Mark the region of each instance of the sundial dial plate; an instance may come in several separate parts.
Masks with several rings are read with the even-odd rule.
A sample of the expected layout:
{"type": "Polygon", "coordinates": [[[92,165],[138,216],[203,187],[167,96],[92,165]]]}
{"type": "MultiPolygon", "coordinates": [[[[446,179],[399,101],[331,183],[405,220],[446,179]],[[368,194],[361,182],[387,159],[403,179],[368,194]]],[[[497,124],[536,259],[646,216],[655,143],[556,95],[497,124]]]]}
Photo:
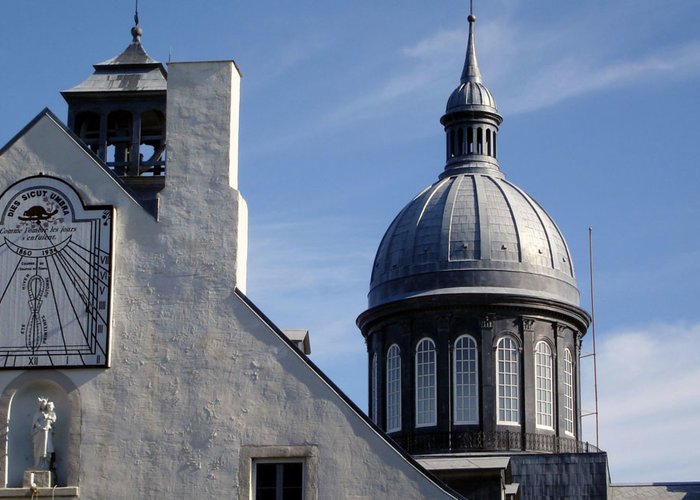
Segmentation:
{"type": "Polygon", "coordinates": [[[114,211],[112,206],[84,207],[75,190],[63,181],[51,177],[39,176],[25,179],[11,186],[0,198],[0,369],[10,369],[40,367],[108,367],[112,271],[112,224],[114,211]]]}

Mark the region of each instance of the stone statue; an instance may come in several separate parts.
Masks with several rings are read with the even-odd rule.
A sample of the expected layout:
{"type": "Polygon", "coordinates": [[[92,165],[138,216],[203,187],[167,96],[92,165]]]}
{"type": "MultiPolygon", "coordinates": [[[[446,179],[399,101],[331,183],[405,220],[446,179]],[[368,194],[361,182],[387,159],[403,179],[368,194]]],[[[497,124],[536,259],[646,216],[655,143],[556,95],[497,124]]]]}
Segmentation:
{"type": "Polygon", "coordinates": [[[32,427],[33,451],[34,464],[37,469],[49,470],[53,464],[53,456],[54,452],[53,441],[53,426],[56,421],[56,415],[54,409],[54,403],[45,398],[38,397],[38,409],[34,416],[32,427]]]}

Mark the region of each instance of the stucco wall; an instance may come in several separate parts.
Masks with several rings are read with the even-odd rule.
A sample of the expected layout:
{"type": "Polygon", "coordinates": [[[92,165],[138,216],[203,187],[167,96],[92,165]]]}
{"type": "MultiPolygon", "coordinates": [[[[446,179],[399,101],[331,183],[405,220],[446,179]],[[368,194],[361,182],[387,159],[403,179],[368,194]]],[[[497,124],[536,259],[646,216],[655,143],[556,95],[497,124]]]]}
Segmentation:
{"type": "MultiPolygon", "coordinates": [[[[441,498],[450,496],[415,467],[349,405],[234,292],[245,285],[246,207],[237,187],[236,143],[239,75],[232,62],[171,64],[168,95],[168,175],[161,196],[158,222],[146,212],[48,114],[42,117],[0,156],[0,185],[2,189],[21,178],[41,173],[57,177],[73,185],[86,204],[110,204],[116,208],[110,369],[36,370],[32,378],[68,378],[80,409],[68,415],[78,432],[78,449],[67,456],[57,449],[57,460],[79,480],[80,498],[247,498],[245,466],[259,452],[305,453],[306,460],[315,464],[316,480],[307,482],[307,498],[441,498]]],[[[0,391],[7,400],[25,372],[0,370],[0,391]]],[[[67,408],[58,408],[59,419],[66,416],[67,408]]]]}

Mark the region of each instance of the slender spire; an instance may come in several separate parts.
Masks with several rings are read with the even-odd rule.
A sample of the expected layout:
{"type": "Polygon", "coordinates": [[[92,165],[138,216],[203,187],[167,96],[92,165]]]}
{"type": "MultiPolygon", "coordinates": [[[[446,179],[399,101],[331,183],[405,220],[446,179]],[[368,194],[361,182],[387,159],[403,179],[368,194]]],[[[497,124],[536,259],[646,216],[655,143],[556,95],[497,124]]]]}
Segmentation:
{"type": "Polygon", "coordinates": [[[142,35],[143,31],[139,24],[138,9],[138,0],[135,0],[134,26],[131,29],[132,43],[140,43],[140,39],[142,35]]]}
{"type": "Polygon", "coordinates": [[[461,82],[464,83],[470,82],[481,83],[481,74],[478,65],[476,56],[475,45],[474,26],[476,19],[471,10],[471,4],[470,6],[470,13],[468,17],[469,25],[469,34],[466,58],[464,67],[461,78],[461,82]]]}

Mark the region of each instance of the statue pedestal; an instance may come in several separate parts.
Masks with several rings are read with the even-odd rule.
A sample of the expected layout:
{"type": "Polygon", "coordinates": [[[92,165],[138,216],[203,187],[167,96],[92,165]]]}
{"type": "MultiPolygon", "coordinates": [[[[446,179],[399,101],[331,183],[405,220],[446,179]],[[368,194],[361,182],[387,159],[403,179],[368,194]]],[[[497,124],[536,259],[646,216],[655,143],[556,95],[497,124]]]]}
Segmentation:
{"type": "Polygon", "coordinates": [[[28,469],[24,472],[23,481],[23,485],[25,488],[29,488],[33,486],[40,487],[51,487],[55,486],[55,479],[52,471],[48,470],[34,469],[28,469]]]}

